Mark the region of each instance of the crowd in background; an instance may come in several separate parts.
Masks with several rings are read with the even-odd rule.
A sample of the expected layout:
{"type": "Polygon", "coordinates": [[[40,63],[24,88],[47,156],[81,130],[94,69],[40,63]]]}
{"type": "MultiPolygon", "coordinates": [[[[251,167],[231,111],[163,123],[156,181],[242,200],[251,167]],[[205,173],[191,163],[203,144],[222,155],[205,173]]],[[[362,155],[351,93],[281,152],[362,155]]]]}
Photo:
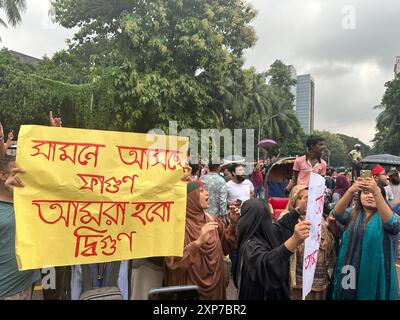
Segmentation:
{"type": "MultiPolygon", "coordinates": [[[[267,182],[269,170],[281,156],[280,152],[271,158],[256,162],[250,173],[245,170],[253,165],[244,163],[210,162],[204,165],[191,163],[182,179],[187,183],[187,200],[183,257],[156,257],[87,265],[56,267],[56,288],[43,290],[44,299],[51,300],[147,299],[150,291],[155,288],[192,285],[198,286],[200,299],[217,300],[227,299],[226,290],[232,279],[237,290],[237,299],[254,300],[297,300],[302,298],[304,247],[304,241],[310,234],[310,222],[306,220],[309,181],[312,171],[326,178],[324,218],[321,224],[320,243],[312,291],[306,298],[312,300],[341,299],[398,299],[398,289],[396,265],[398,246],[400,200],[400,177],[396,168],[389,168],[388,174],[381,165],[375,165],[368,169],[370,176],[362,176],[359,147],[349,153],[349,159],[353,161],[351,170],[341,172],[329,167],[322,157],[325,141],[322,137],[312,136],[306,141],[307,153],[296,158],[293,165],[293,175],[285,187],[288,197],[286,208],[275,218],[273,214],[274,208],[269,202],[267,182]],[[342,286],[347,266],[353,266],[356,280],[347,287],[342,286]]],[[[9,133],[4,143],[4,129],[0,126],[0,299],[18,300],[31,298],[33,289],[42,276],[40,270],[19,271],[15,255],[15,224],[13,194],[15,188],[24,188],[20,177],[24,174],[23,168],[16,167],[13,133],[9,133]]],[[[50,113],[50,126],[61,127],[62,121],[50,113]]]]}

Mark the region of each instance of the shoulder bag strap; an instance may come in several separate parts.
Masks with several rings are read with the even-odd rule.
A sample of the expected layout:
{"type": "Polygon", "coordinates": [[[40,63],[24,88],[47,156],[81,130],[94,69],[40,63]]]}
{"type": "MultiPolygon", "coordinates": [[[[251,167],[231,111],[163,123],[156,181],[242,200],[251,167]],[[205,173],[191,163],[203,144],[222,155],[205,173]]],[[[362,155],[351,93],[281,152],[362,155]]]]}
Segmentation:
{"type": "Polygon", "coordinates": [[[110,278],[108,284],[113,287],[118,287],[118,283],[119,273],[120,269],[121,261],[116,261],[112,263],[111,268],[112,268],[110,278]]]}
{"type": "Polygon", "coordinates": [[[81,265],[82,275],[83,288],[83,292],[86,292],[94,288],[93,287],[91,272],[90,265],[88,264],[83,264],[85,265],[81,265]]]}

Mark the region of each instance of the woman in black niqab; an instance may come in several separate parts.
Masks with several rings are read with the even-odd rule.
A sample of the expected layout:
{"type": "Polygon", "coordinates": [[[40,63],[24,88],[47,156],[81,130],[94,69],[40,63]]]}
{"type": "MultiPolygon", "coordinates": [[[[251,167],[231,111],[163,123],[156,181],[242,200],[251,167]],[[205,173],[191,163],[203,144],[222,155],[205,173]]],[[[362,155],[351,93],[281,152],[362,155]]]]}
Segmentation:
{"type": "Polygon", "coordinates": [[[287,214],[275,224],[272,223],[271,213],[269,209],[263,201],[259,199],[250,199],[243,204],[238,226],[238,244],[239,252],[237,273],[234,276],[235,284],[238,289],[238,300],[286,300],[290,298],[289,275],[289,260],[292,253],[285,247],[284,242],[292,236],[299,217],[296,212],[287,214]]]}

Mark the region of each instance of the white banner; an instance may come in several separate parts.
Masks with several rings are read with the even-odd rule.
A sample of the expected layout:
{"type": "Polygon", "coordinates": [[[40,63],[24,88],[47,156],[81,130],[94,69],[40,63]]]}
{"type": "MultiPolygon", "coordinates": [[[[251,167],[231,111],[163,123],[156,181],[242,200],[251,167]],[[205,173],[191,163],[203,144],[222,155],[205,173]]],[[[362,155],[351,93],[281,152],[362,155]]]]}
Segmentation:
{"type": "Polygon", "coordinates": [[[303,266],[303,301],[311,290],[314,278],[314,276],[320,245],[321,225],[323,217],[325,183],[325,179],[319,174],[311,173],[309,188],[307,208],[307,213],[305,219],[311,222],[310,236],[305,240],[305,244],[303,266]]]}

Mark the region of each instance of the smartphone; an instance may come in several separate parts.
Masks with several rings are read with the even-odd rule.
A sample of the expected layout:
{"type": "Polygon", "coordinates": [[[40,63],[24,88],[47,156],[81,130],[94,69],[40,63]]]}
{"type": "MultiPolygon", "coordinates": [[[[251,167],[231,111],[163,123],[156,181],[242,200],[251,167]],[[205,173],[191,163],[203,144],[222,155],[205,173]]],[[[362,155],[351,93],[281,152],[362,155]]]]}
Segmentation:
{"type": "Polygon", "coordinates": [[[188,286],[176,286],[160,288],[150,290],[148,296],[148,300],[199,300],[199,287],[190,285],[188,286]]]}
{"type": "Polygon", "coordinates": [[[370,178],[372,177],[371,170],[361,170],[360,173],[360,177],[365,179],[370,178]]]}
{"type": "Polygon", "coordinates": [[[242,204],[242,200],[238,199],[237,199],[235,203],[235,206],[238,208],[240,208],[242,204]]]}

